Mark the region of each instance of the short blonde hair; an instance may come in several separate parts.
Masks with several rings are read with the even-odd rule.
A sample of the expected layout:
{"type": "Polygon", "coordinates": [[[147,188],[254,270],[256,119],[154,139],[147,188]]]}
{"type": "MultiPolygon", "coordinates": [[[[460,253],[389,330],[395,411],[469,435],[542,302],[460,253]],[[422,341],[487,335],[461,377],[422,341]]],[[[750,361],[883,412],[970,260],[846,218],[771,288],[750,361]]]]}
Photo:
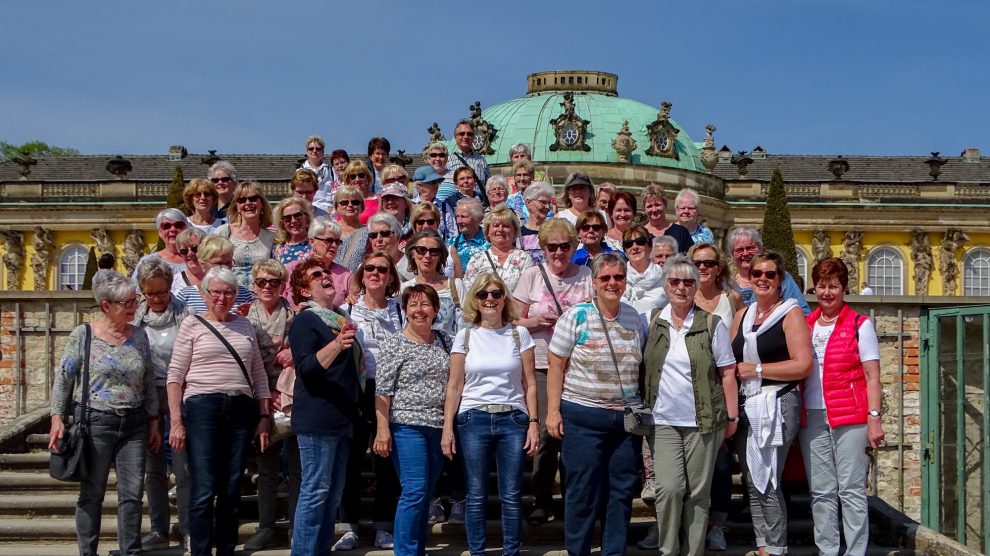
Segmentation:
{"type": "Polygon", "coordinates": [[[251,269],[251,277],[252,281],[258,278],[259,275],[263,272],[272,275],[286,283],[288,275],[288,273],[285,267],[278,261],[274,259],[264,259],[256,262],[251,269]]]}
{"type": "Polygon", "coordinates": [[[382,183],[384,183],[389,180],[398,177],[404,177],[408,182],[409,176],[403,167],[396,164],[387,164],[380,172],[380,179],[382,183]]]}
{"type": "Polygon", "coordinates": [[[217,256],[229,254],[233,256],[234,246],[227,238],[215,235],[209,235],[202,239],[198,247],[197,254],[197,258],[200,263],[204,263],[217,256]]]}
{"type": "Polygon", "coordinates": [[[182,194],[184,203],[187,210],[190,214],[194,212],[193,205],[194,194],[204,192],[211,196],[213,200],[213,206],[216,206],[218,198],[218,193],[215,186],[210,180],[203,178],[193,178],[185,187],[182,194]]]}
{"type": "Polygon", "coordinates": [[[374,180],[374,176],[368,169],[364,162],[359,160],[354,160],[349,162],[343,173],[344,184],[349,185],[350,175],[356,173],[363,173],[369,179],[369,188],[374,180]]]}
{"type": "Polygon", "coordinates": [[[411,211],[409,218],[410,226],[414,226],[418,219],[428,214],[432,216],[436,221],[438,229],[440,224],[440,214],[436,206],[431,203],[419,203],[414,205],[411,211]]]}
{"type": "Polygon", "coordinates": [[[567,220],[560,218],[549,218],[539,227],[538,238],[541,249],[545,249],[551,235],[559,234],[566,235],[569,241],[573,244],[579,241],[575,227],[567,220]]]}
{"type": "Polygon", "coordinates": [[[334,193],[334,202],[335,208],[339,201],[344,200],[356,199],[361,201],[360,207],[362,212],[365,210],[365,204],[364,195],[357,187],[348,185],[343,185],[334,193]]]}
{"type": "Polygon", "coordinates": [[[508,208],[504,204],[500,204],[489,212],[483,219],[482,228],[486,237],[489,235],[489,228],[491,224],[498,223],[509,224],[513,229],[515,234],[514,238],[519,238],[521,225],[518,217],[515,212],[508,208]]]}
{"type": "Polygon", "coordinates": [[[663,187],[657,184],[649,184],[643,188],[640,198],[643,206],[645,206],[647,198],[659,197],[666,208],[667,205],[667,200],[665,196],[665,191],[663,187]]]}
{"type": "Polygon", "coordinates": [[[497,275],[493,273],[484,273],[477,276],[469,290],[463,303],[463,321],[467,323],[476,324],[480,323],[481,317],[478,305],[479,301],[475,295],[492,284],[504,291],[504,302],[501,316],[503,325],[518,320],[519,314],[515,303],[510,299],[511,293],[503,280],[497,275]]]}

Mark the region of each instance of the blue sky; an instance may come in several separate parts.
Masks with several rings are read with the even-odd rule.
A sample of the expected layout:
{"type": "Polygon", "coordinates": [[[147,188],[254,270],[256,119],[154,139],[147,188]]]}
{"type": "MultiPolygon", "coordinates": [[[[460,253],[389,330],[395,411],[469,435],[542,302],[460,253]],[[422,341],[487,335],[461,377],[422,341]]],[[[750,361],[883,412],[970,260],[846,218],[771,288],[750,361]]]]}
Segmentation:
{"type": "Polygon", "coordinates": [[[485,107],[524,94],[526,74],[551,69],[596,69],[619,74],[619,94],[657,107],[662,99],[673,103],[672,116],[698,141],[708,122],[717,124],[716,141],[738,151],[761,145],[773,154],[957,154],[971,145],[990,152],[990,38],[990,4],[982,0],[933,2],[879,0],[706,2],[546,2],[505,0],[497,2],[252,1],[113,1],[13,2],[3,8],[4,83],[0,88],[0,139],[18,143],[36,138],[90,154],[165,153],[171,144],[184,144],[191,152],[252,153],[302,153],[305,136],[319,132],[332,147],[361,152],[372,135],[387,135],[395,148],[417,151],[427,140],[426,128],[436,120],[447,135],[476,99],[485,107]]]}

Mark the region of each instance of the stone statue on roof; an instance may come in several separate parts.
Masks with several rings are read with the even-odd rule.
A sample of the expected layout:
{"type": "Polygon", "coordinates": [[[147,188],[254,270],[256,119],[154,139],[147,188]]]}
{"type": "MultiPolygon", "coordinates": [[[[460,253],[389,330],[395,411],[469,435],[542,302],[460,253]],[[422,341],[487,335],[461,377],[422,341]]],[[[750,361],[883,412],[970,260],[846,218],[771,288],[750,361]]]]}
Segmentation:
{"type": "Polygon", "coordinates": [[[0,232],[0,239],[4,244],[5,254],[1,257],[6,268],[7,290],[13,291],[20,289],[19,276],[22,269],[25,257],[25,253],[23,241],[23,232],[11,230],[0,232]]]}
{"type": "Polygon", "coordinates": [[[31,266],[34,278],[34,290],[39,291],[47,289],[47,271],[49,267],[55,247],[54,235],[52,230],[39,226],[34,228],[33,232],[32,243],[34,250],[31,260],[31,266]]]}

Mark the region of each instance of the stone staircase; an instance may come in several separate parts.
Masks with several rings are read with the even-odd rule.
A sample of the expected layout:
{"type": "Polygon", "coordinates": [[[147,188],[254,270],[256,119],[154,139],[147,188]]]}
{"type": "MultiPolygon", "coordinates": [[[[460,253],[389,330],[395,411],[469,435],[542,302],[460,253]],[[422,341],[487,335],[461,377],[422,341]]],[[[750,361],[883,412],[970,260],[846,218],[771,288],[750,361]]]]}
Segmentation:
{"type": "MultiPolygon", "coordinates": [[[[78,554],[75,544],[76,533],[73,518],[78,489],[77,484],[55,481],[47,476],[48,451],[45,421],[18,442],[6,442],[7,449],[0,456],[0,554],[5,556],[78,554]]],[[[817,553],[813,543],[813,530],[807,493],[794,493],[790,500],[791,510],[789,528],[790,553],[799,556],[811,556],[817,553]]],[[[523,525],[523,549],[526,554],[563,555],[563,523],[558,519],[539,526],[523,525]]],[[[445,523],[432,526],[428,553],[443,556],[467,554],[465,529],[463,525],[445,523]]],[[[753,549],[754,538],[751,523],[738,517],[729,521],[726,535],[729,546],[727,551],[710,555],[742,556],[753,549]]],[[[115,477],[112,471],[104,504],[100,551],[103,555],[116,548],[116,510],[115,477]]],[[[627,553],[635,555],[656,553],[637,549],[635,544],[645,536],[654,519],[653,507],[637,499],[634,503],[627,553]]],[[[240,543],[247,542],[257,527],[257,508],[252,476],[246,483],[241,512],[240,543]]],[[[489,497],[487,524],[490,552],[499,553],[501,527],[497,494],[489,497]]],[[[372,542],[374,534],[369,522],[360,533],[362,545],[351,553],[357,555],[388,555],[393,551],[374,549],[372,542]]],[[[925,553],[872,545],[870,556],[893,555],[913,556],[925,553]]],[[[263,556],[289,555],[287,541],[283,547],[253,553],[263,556]]],[[[145,553],[156,555],[176,555],[183,554],[174,540],[172,548],[145,553]]],[[[742,496],[737,493],[732,501],[737,514],[743,504],[742,496]]],[[[370,515],[371,499],[363,501],[370,515]]],[[[143,531],[148,532],[149,522],[145,516],[143,531]]],[[[280,512],[284,517],[285,505],[282,500],[280,512]]],[[[497,492],[493,479],[490,492],[497,492]]]]}

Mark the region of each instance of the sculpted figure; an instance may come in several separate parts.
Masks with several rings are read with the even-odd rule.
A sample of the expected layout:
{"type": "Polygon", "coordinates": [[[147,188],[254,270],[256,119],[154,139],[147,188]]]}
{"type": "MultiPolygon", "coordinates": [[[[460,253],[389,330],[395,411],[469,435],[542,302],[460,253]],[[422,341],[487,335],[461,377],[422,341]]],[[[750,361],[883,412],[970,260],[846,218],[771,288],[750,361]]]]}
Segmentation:
{"type": "Polygon", "coordinates": [[[126,275],[132,275],[141,257],[145,254],[146,244],[144,234],[139,230],[135,229],[130,231],[127,235],[124,242],[124,254],[122,258],[122,262],[126,270],[126,275]]]}
{"type": "Polygon", "coordinates": [[[862,248],[862,241],[864,233],[861,231],[846,231],[843,242],[844,248],[839,258],[846,264],[848,271],[849,281],[848,281],[850,293],[854,294],[858,292],[860,282],[858,265],[862,248]]]}
{"type": "Polygon", "coordinates": [[[912,232],[912,238],[910,243],[912,260],[914,264],[914,268],[913,275],[915,287],[915,295],[928,295],[929,284],[929,280],[931,272],[934,268],[934,260],[932,254],[931,245],[927,232],[921,229],[914,229],[912,232]]]}
{"type": "Polygon", "coordinates": [[[955,252],[971,239],[961,230],[956,228],[951,228],[945,231],[940,247],[939,268],[943,278],[943,295],[956,295],[956,291],[958,280],[958,264],[955,257],[955,252]]]}
{"type": "Polygon", "coordinates": [[[104,228],[96,228],[92,230],[90,235],[96,244],[97,250],[100,256],[106,253],[114,254],[114,243],[108,231],[104,228]]]}
{"type": "Polygon", "coordinates": [[[54,235],[52,230],[38,226],[33,229],[32,245],[34,249],[34,253],[31,259],[31,264],[34,280],[34,290],[39,291],[47,289],[47,271],[49,267],[54,249],[54,235]]]}
{"type": "Polygon", "coordinates": [[[19,289],[19,276],[24,262],[25,256],[23,241],[23,233],[19,231],[8,230],[0,233],[0,240],[2,240],[4,245],[5,253],[2,258],[4,264],[6,268],[7,290],[11,291],[15,291],[19,289]]]}
{"type": "Polygon", "coordinates": [[[812,246],[816,264],[822,260],[831,256],[830,242],[831,242],[830,238],[824,229],[819,229],[814,232],[812,240],[812,246]]]}

